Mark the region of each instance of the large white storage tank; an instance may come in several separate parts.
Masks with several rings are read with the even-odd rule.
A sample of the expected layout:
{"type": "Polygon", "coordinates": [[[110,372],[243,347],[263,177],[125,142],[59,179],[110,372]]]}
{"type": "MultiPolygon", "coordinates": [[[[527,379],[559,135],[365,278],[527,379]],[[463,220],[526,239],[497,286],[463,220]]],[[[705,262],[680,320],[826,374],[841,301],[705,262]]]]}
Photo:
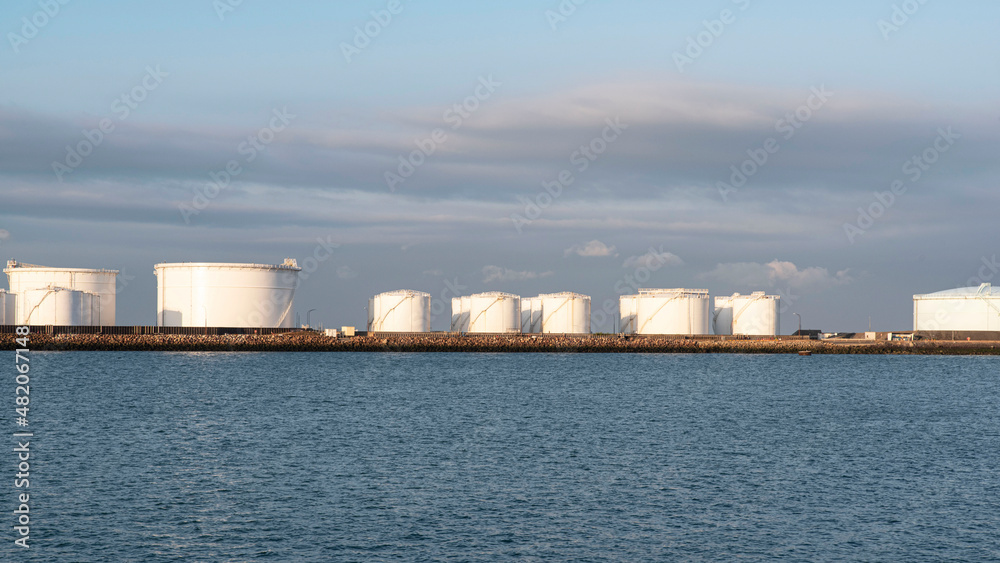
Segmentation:
{"type": "Polygon", "coordinates": [[[12,325],[16,324],[15,320],[16,316],[16,294],[8,293],[6,290],[0,289],[0,325],[12,325]]]}
{"type": "Polygon", "coordinates": [[[293,259],[287,259],[280,265],[225,263],[162,263],[154,266],[154,272],[157,277],[157,326],[198,327],[273,328],[292,328],[294,319],[294,294],[298,281],[298,274],[301,270],[293,259]]]}
{"type": "Polygon", "coordinates": [[[520,333],[521,325],[520,306],[520,296],[499,292],[489,292],[472,295],[470,299],[470,318],[469,333],[520,333]]]}
{"type": "Polygon", "coordinates": [[[636,334],[699,335],[709,334],[710,326],[709,298],[708,290],[696,289],[640,289],[637,300],[636,327],[636,334]]]}
{"type": "Polygon", "coordinates": [[[636,324],[637,304],[639,295],[622,295],[619,300],[619,332],[623,334],[635,334],[637,329],[636,324]]]}
{"type": "Polygon", "coordinates": [[[67,288],[51,287],[50,288],[26,290],[19,295],[17,316],[19,320],[17,324],[32,325],[80,326],[99,326],[101,299],[101,295],[67,288]]]}
{"type": "Polygon", "coordinates": [[[539,297],[521,298],[521,332],[527,334],[538,334],[542,332],[542,299],[540,295],[539,297]]]}
{"type": "Polygon", "coordinates": [[[410,290],[398,290],[375,295],[370,301],[370,313],[373,320],[369,330],[376,332],[430,332],[431,294],[410,290]]]}
{"type": "Polygon", "coordinates": [[[538,297],[541,301],[542,333],[551,334],[581,334],[590,333],[591,300],[589,296],[568,292],[544,294],[538,297]]]}
{"type": "Polygon", "coordinates": [[[716,335],[777,336],[780,332],[779,296],[769,296],[762,292],[755,292],[750,295],[735,294],[729,297],[716,297],[713,319],[713,330],[716,335]]]}
{"type": "MultiPolygon", "coordinates": [[[[46,289],[55,287],[95,294],[99,296],[100,318],[92,321],[95,326],[115,326],[116,290],[116,282],[117,270],[74,268],[58,268],[22,263],[10,259],[4,271],[8,275],[10,293],[22,296],[26,291],[46,289]]],[[[23,324],[27,321],[19,315],[14,321],[18,324],[23,324]]]]}
{"type": "Polygon", "coordinates": [[[985,283],[980,286],[954,289],[928,294],[914,295],[914,331],[1000,331],[1000,291],[993,291],[991,284],[985,283]]]}

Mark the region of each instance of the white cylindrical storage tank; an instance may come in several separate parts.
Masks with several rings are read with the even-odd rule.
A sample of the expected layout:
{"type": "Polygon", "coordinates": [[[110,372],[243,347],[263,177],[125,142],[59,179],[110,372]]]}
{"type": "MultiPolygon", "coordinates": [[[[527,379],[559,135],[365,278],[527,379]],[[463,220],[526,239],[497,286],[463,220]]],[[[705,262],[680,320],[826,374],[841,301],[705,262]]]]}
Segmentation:
{"type": "Polygon", "coordinates": [[[470,327],[471,296],[462,296],[461,301],[460,332],[468,332],[470,327]]]}
{"type": "Polygon", "coordinates": [[[397,290],[376,295],[371,300],[371,308],[373,320],[370,330],[374,332],[430,332],[431,294],[410,290],[397,290]]]}
{"type": "MultiPolygon", "coordinates": [[[[27,291],[57,287],[99,295],[100,318],[92,321],[94,325],[105,326],[115,326],[116,292],[116,277],[119,272],[115,270],[72,268],[58,268],[21,263],[10,259],[4,271],[8,276],[10,292],[19,296],[27,291]]],[[[19,319],[15,323],[24,324],[25,320],[19,319]]]]}
{"type": "Polygon", "coordinates": [[[298,274],[301,270],[293,259],[286,259],[283,265],[224,263],[162,263],[154,266],[154,272],[157,277],[157,326],[261,328],[292,328],[294,324],[294,294],[298,281],[298,274]]]}
{"type": "Polygon", "coordinates": [[[748,296],[742,295],[735,295],[732,302],[731,316],[732,335],[765,336],[776,336],[780,333],[779,304],[780,296],[769,296],[762,292],[755,292],[748,296]]]}
{"type": "Polygon", "coordinates": [[[712,324],[713,333],[717,335],[733,335],[733,301],[740,296],[739,292],[729,297],[715,297],[712,324]]]}
{"type": "Polygon", "coordinates": [[[17,316],[20,320],[15,324],[34,325],[77,326],[97,326],[100,318],[100,295],[61,287],[48,288],[28,290],[19,295],[17,316]]]}
{"type": "Polygon", "coordinates": [[[709,299],[708,290],[676,289],[640,289],[637,301],[636,334],[697,335],[709,334],[710,326],[709,299]]]}
{"type": "Polygon", "coordinates": [[[540,297],[533,297],[529,304],[531,310],[530,315],[530,333],[535,334],[540,334],[542,331],[542,324],[543,320],[542,313],[542,302],[540,297]]]}
{"type": "Polygon", "coordinates": [[[547,294],[540,295],[542,320],[542,333],[551,334],[581,334],[590,333],[591,297],[570,292],[563,293],[547,294]]]}
{"type": "Polygon", "coordinates": [[[472,295],[470,299],[470,323],[468,333],[520,333],[521,326],[520,321],[520,296],[499,292],[489,292],[472,295]]]}
{"type": "Polygon", "coordinates": [[[16,324],[16,295],[8,292],[6,290],[0,289],[0,325],[12,325],[16,324]]]}
{"type": "Polygon", "coordinates": [[[914,295],[914,331],[1000,331],[1000,292],[993,292],[991,284],[985,283],[980,286],[954,289],[928,294],[914,295]]]}
{"type": "Polygon", "coordinates": [[[526,334],[531,333],[531,302],[533,298],[522,298],[521,303],[520,320],[521,330],[520,328],[521,333],[526,334]]]}
{"type": "Polygon", "coordinates": [[[461,305],[462,299],[461,297],[454,297],[451,302],[451,309],[452,313],[451,317],[450,332],[461,332],[462,325],[461,321],[462,315],[462,309],[461,305]]]}
{"type": "Polygon", "coordinates": [[[619,332],[622,334],[636,334],[636,319],[638,295],[624,295],[619,297],[619,332]]]}
{"type": "Polygon", "coordinates": [[[521,332],[527,334],[537,334],[542,332],[542,313],[541,315],[542,300],[540,296],[539,297],[521,298],[521,332]]]}

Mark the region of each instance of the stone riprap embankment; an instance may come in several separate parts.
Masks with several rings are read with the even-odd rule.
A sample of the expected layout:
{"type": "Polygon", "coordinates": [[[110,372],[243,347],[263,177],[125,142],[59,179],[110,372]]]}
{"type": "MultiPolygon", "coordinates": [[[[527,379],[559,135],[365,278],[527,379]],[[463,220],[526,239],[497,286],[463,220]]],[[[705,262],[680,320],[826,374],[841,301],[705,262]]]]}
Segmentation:
{"type": "MultiPolygon", "coordinates": [[[[31,350],[96,351],[163,351],[196,352],[226,351],[271,352],[480,352],[493,353],[516,352],[567,353],[745,353],[786,354],[808,351],[818,354],[928,354],[951,355],[1000,355],[1000,342],[935,341],[895,342],[850,339],[821,341],[802,339],[750,340],[645,336],[590,335],[584,336],[476,335],[373,335],[344,338],[331,338],[315,332],[291,332],[274,335],[109,335],[103,334],[63,335],[31,334],[31,350]]],[[[0,335],[3,348],[10,350],[15,347],[13,334],[0,335]]]]}

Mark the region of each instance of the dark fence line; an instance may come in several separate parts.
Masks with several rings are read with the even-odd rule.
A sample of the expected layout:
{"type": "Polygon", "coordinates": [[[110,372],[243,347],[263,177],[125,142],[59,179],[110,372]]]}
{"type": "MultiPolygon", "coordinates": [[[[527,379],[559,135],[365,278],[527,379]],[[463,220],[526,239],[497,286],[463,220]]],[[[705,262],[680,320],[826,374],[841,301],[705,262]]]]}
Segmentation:
{"type": "MultiPolygon", "coordinates": [[[[144,326],[76,326],[29,325],[31,334],[63,335],[70,334],[144,335],[166,334],[193,335],[248,335],[259,334],[263,335],[287,333],[299,330],[290,328],[253,328],[231,327],[168,327],[144,326]]],[[[14,334],[18,325],[0,325],[0,334],[14,334]]]]}

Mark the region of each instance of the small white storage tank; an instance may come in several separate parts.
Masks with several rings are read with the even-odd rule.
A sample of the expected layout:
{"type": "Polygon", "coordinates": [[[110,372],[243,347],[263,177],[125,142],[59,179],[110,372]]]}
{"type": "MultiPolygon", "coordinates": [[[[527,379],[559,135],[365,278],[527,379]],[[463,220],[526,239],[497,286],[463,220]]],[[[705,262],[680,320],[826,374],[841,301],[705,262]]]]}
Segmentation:
{"type": "MultiPolygon", "coordinates": [[[[115,326],[116,290],[116,277],[119,272],[115,270],[75,268],[58,268],[22,263],[10,259],[4,271],[8,276],[10,292],[19,296],[30,290],[61,288],[96,294],[100,297],[100,318],[92,321],[95,326],[115,326]]],[[[22,324],[26,322],[22,317],[16,317],[15,324],[22,324]]]]}
{"type": "Polygon", "coordinates": [[[712,325],[713,333],[717,335],[733,335],[733,300],[741,295],[737,293],[727,297],[715,297],[712,325]]]}
{"type": "Polygon", "coordinates": [[[696,289],[640,289],[637,300],[636,327],[636,334],[699,335],[709,334],[710,328],[709,296],[708,290],[696,289]]]}
{"type": "Polygon", "coordinates": [[[461,299],[461,332],[468,332],[470,325],[471,296],[463,296],[461,299]]]}
{"type": "Polygon", "coordinates": [[[993,291],[991,284],[985,283],[980,286],[954,289],[928,294],[914,295],[914,331],[1000,331],[1000,291],[993,291]]]}
{"type": "Polygon", "coordinates": [[[452,332],[461,332],[462,325],[461,320],[462,309],[461,308],[461,297],[452,298],[451,307],[452,314],[451,315],[451,321],[449,331],[452,332]]]}
{"type": "Polygon", "coordinates": [[[542,327],[542,333],[551,334],[581,334],[590,333],[591,300],[589,296],[568,292],[545,294],[539,296],[541,303],[542,327]]]}
{"type": "Polygon", "coordinates": [[[537,334],[542,332],[542,302],[541,295],[537,297],[525,298],[521,298],[521,332],[527,334],[537,334]]]}
{"type": "Polygon", "coordinates": [[[469,333],[520,333],[521,326],[520,305],[520,296],[499,292],[489,292],[472,295],[470,299],[470,318],[469,333]]]}
{"type": "Polygon", "coordinates": [[[372,323],[369,330],[376,332],[430,332],[431,294],[410,290],[398,290],[375,295],[370,301],[370,308],[372,323]]]}
{"type": "Polygon", "coordinates": [[[294,323],[294,293],[298,283],[298,274],[301,270],[293,259],[287,259],[280,265],[225,263],[162,263],[154,266],[154,272],[157,277],[157,326],[262,328],[292,328],[294,323]]]}
{"type": "Polygon", "coordinates": [[[531,299],[530,305],[531,309],[530,318],[530,332],[534,334],[538,334],[542,332],[542,325],[543,321],[542,310],[542,301],[539,296],[531,299]]]}
{"type": "Polygon", "coordinates": [[[467,296],[457,297],[452,299],[452,315],[451,332],[467,332],[469,328],[469,308],[471,299],[467,296]]]}
{"type": "Polygon", "coordinates": [[[638,295],[622,295],[619,300],[619,332],[623,334],[635,334],[637,329],[636,322],[638,295]]]}
{"type": "Polygon", "coordinates": [[[0,289],[0,325],[12,325],[16,324],[16,295],[12,293],[8,293],[6,290],[0,289]]]}
{"type": "Polygon", "coordinates": [[[722,335],[775,336],[780,333],[779,296],[769,296],[762,292],[755,292],[748,296],[737,293],[729,297],[715,297],[715,312],[713,316],[713,326],[715,334],[722,335]]]}
{"type": "Polygon", "coordinates": [[[77,326],[99,326],[101,296],[93,293],[58,287],[51,287],[42,289],[33,289],[25,291],[19,295],[17,316],[20,320],[15,324],[34,325],[77,326]]]}

